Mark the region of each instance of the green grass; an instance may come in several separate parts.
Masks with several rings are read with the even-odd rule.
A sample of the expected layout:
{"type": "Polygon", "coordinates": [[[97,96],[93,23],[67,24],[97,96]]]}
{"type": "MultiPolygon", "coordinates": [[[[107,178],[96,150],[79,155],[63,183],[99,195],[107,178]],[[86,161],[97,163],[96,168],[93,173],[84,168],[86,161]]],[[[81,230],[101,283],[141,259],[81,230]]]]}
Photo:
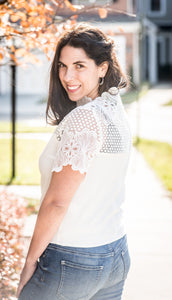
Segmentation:
{"type": "MultiPolygon", "coordinates": [[[[39,157],[47,142],[40,140],[34,140],[28,139],[28,140],[16,138],[16,178],[13,179],[12,184],[18,184],[35,185],[40,184],[40,175],[39,171],[38,164],[39,157]]],[[[0,184],[8,184],[10,180],[11,174],[11,139],[0,139],[0,184]]]]}
{"type": "Polygon", "coordinates": [[[172,98],[170,101],[164,104],[164,106],[171,106],[172,104],[172,98]]]}
{"type": "Polygon", "coordinates": [[[139,89],[139,90],[134,89],[134,88],[125,93],[126,94],[121,95],[121,97],[123,104],[129,104],[135,101],[137,101],[146,94],[149,88],[149,84],[146,82],[144,82],[139,89]]]}
{"type": "Polygon", "coordinates": [[[133,102],[138,100],[138,91],[134,90],[132,90],[125,93],[126,94],[121,95],[121,97],[123,104],[129,104],[133,102]]]}
{"type": "MultiPolygon", "coordinates": [[[[54,126],[33,126],[26,122],[16,122],[16,132],[21,133],[46,133],[53,132],[54,130],[54,126]]],[[[6,133],[11,132],[11,123],[8,121],[1,121],[0,124],[0,132],[2,133],[6,133]]]]}
{"type": "Polygon", "coordinates": [[[164,185],[168,190],[172,192],[172,146],[167,143],[155,141],[151,141],[144,139],[139,139],[139,141],[137,145],[136,146],[143,154],[145,158],[150,165],[154,170],[158,176],[162,181],[164,185]]]}

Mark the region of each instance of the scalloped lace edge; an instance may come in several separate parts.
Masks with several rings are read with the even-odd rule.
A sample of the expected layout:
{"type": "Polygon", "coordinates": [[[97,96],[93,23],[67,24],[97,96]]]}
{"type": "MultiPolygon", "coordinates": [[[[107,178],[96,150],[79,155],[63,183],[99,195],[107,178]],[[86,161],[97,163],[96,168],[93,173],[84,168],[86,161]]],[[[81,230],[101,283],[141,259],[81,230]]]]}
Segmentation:
{"type": "Polygon", "coordinates": [[[67,165],[71,166],[72,170],[74,171],[78,171],[82,174],[86,173],[87,171],[88,170],[81,169],[78,167],[74,166],[71,164],[64,164],[58,167],[54,167],[51,171],[51,172],[55,171],[56,172],[60,172],[63,168],[65,166],[69,166],[67,165]]]}

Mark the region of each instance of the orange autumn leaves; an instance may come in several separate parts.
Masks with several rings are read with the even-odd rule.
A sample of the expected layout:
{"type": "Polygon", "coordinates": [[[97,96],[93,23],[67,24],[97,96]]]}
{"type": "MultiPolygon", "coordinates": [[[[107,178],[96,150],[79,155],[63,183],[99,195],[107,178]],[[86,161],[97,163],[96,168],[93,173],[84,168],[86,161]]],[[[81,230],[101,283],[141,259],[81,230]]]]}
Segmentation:
{"type": "Polygon", "coordinates": [[[55,22],[58,15],[58,8],[62,9],[66,7],[70,9],[72,13],[77,10],[68,0],[62,1],[53,0],[48,2],[41,0],[10,0],[5,4],[0,6],[0,64],[7,63],[10,61],[18,65],[22,63],[39,63],[39,61],[33,52],[37,49],[44,52],[49,59],[59,36],[65,28],[67,22],[68,28],[76,22],[76,18],[66,20],[62,18],[61,22],[55,22]]]}
{"type": "MultiPolygon", "coordinates": [[[[53,51],[58,39],[62,32],[76,23],[79,12],[78,12],[82,7],[82,11],[84,11],[83,6],[73,5],[67,0],[53,0],[49,1],[39,0],[9,0],[4,4],[0,6],[0,65],[8,63],[14,63],[17,65],[28,63],[40,63],[40,62],[34,53],[37,49],[45,53],[48,59],[51,59],[53,51]],[[69,13],[69,17],[63,16],[58,12],[67,9],[69,13]]],[[[97,9],[99,15],[102,19],[107,17],[107,10],[104,6],[97,9]]]]}
{"type": "Polygon", "coordinates": [[[107,17],[108,12],[106,8],[99,8],[98,10],[100,18],[104,19],[105,18],[107,17]]]}
{"type": "Polygon", "coordinates": [[[65,0],[64,2],[66,6],[67,7],[73,11],[77,11],[77,8],[71,4],[68,0],[65,0]]]}

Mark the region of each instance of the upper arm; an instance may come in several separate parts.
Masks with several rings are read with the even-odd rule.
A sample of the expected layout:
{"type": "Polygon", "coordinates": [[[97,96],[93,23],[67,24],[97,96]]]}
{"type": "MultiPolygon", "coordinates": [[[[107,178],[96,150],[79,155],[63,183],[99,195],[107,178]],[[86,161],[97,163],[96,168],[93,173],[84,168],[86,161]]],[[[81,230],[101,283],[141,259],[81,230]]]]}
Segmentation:
{"type": "Polygon", "coordinates": [[[59,172],[57,172],[53,171],[49,187],[45,198],[54,203],[54,204],[65,208],[69,206],[70,202],[76,191],[85,177],[85,173],[83,174],[82,175],[79,171],[75,171],[70,167],[72,166],[68,165],[63,167],[63,169],[59,172]]]}

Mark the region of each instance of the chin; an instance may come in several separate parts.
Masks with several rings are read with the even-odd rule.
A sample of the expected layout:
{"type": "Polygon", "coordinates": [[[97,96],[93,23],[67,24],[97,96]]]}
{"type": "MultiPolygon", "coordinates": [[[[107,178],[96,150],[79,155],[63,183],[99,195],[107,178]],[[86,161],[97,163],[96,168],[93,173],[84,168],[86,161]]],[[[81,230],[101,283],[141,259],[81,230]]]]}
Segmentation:
{"type": "Polygon", "coordinates": [[[76,102],[82,99],[83,97],[84,96],[78,97],[80,96],[76,97],[76,96],[71,97],[73,96],[69,97],[70,100],[74,102],[76,102]]]}

